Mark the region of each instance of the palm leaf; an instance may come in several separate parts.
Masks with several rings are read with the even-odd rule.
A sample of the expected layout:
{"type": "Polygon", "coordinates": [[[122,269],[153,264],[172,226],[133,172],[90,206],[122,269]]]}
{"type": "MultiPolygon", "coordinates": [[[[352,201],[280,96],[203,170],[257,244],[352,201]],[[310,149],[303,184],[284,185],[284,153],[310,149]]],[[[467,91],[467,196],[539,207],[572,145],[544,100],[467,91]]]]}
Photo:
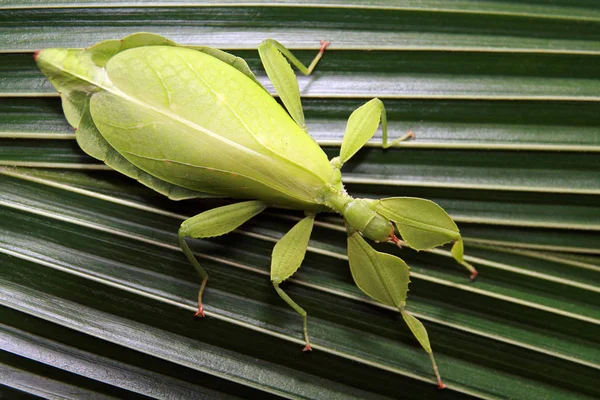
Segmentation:
{"type": "Polygon", "coordinates": [[[5,0],[0,7],[0,156],[0,332],[0,393],[8,397],[115,398],[429,398],[440,396],[431,380],[429,361],[395,311],[369,300],[354,286],[345,255],[345,237],[339,217],[318,217],[304,264],[285,288],[308,312],[314,353],[301,355],[301,320],[275,294],[268,278],[272,246],[302,215],[273,209],[225,237],[191,243],[212,277],[205,295],[207,319],[192,318],[198,279],[177,245],[176,229],[184,218],[221,203],[215,200],[172,202],[99,164],[79,150],[61,111],[58,95],[34,66],[32,51],[48,47],[79,47],[141,31],[152,31],[184,44],[216,46],[243,57],[269,89],[254,48],[268,36],[292,48],[301,59],[309,61],[322,38],[333,42],[313,77],[299,77],[309,130],[330,156],[337,155],[347,117],[362,102],[376,96],[385,101],[391,131],[399,135],[412,128],[418,139],[385,151],[377,148],[377,137],[345,167],[344,179],[349,192],[367,197],[413,196],[434,199],[456,219],[465,239],[467,260],[480,270],[479,280],[471,284],[446,249],[428,253],[397,250],[413,269],[408,308],[426,324],[450,398],[531,398],[578,399],[599,397],[600,278],[600,70],[600,8],[586,0],[525,3],[497,1],[423,2],[350,1],[238,2],[5,0]]]}

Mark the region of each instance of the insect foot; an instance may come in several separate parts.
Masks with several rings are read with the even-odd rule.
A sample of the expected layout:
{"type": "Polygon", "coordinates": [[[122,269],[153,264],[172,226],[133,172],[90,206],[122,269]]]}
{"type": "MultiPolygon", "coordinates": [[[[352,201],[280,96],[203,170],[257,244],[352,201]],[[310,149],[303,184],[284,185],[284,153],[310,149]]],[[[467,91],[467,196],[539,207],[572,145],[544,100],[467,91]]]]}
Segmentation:
{"type": "Polygon", "coordinates": [[[198,309],[194,315],[196,317],[205,317],[202,299],[202,296],[207,283],[208,277],[204,279],[203,279],[198,295],[198,309]]]}

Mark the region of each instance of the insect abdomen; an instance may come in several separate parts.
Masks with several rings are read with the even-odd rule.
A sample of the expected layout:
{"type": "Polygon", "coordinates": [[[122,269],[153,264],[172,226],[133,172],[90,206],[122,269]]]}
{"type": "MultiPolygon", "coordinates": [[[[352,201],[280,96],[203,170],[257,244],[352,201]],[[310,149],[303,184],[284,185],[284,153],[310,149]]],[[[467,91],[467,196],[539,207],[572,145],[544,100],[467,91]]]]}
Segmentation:
{"type": "Polygon", "coordinates": [[[267,92],[248,77],[229,65],[208,55],[193,50],[173,47],[152,46],[127,50],[111,58],[106,66],[107,76],[114,86],[114,90],[93,94],[90,104],[92,117],[103,137],[120,153],[136,166],[164,180],[190,189],[238,197],[251,197],[314,204],[319,190],[331,180],[332,170],[323,151],[289,116],[267,92]]]}

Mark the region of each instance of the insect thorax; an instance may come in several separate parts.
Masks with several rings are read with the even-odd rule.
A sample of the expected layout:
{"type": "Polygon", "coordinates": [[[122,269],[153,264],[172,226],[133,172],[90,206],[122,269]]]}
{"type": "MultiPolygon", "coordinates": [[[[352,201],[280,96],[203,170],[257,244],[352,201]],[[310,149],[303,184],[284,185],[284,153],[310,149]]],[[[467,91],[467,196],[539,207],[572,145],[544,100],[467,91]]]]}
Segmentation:
{"type": "Polygon", "coordinates": [[[394,227],[390,220],[381,215],[375,210],[378,201],[370,199],[355,199],[350,196],[344,191],[332,191],[327,194],[326,204],[344,217],[346,224],[350,227],[349,231],[354,230],[358,231],[365,237],[378,242],[390,241],[394,234],[394,227]]]}

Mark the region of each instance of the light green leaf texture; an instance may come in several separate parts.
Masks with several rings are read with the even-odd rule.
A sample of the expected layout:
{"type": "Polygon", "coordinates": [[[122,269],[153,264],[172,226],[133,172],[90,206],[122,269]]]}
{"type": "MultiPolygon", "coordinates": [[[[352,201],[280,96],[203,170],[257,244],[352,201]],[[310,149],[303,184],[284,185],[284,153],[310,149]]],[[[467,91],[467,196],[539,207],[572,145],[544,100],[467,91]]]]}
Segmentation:
{"type": "Polygon", "coordinates": [[[381,101],[377,99],[373,99],[355,110],[349,117],[345,131],[344,137],[347,138],[342,144],[340,151],[340,158],[342,163],[344,163],[366,144],[376,131],[380,123],[381,105],[381,101]]]}
{"type": "Polygon", "coordinates": [[[460,234],[458,228],[454,222],[441,207],[429,200],[417,198],[399,197],[397,198],[389,198],[380,200],[376,207],[377,211],[395,223],[402,237],[409,246],[417,250],[429,249],[446,243],[451,241],[460,239],[460,234]]]}
{"type": "Polygon", "coordinates": [[[259,201],[246,201],[215,208],[194,216],[188,219],[182,223],[181,229],[187,236],[201,238],[213,237],[222,235],[228,233],[261,212],[266,208],[265,204],[259,201]]]}
{"type": "Polygon", "coordinates": [[[271,280],[276,283],[280,283],[293,275],[300,266],[305,256],[306,250],[308,245],[314,222],[314,216],[307,216],[299,222],[288,232],[280,239],[274,247],[271,266],[271,280]]]}
{"type": "Polygon", "coordinates": [[[405,262],[397,257],[388,254],[375,251],[362,237],[361,235],[356,232],[348,236],[348,258],[351,270],[354,280],[359,288],[369,296],[383,303],[400,309],[404,307],[408,290],[409,276],[409,269],[405,262]]]}

